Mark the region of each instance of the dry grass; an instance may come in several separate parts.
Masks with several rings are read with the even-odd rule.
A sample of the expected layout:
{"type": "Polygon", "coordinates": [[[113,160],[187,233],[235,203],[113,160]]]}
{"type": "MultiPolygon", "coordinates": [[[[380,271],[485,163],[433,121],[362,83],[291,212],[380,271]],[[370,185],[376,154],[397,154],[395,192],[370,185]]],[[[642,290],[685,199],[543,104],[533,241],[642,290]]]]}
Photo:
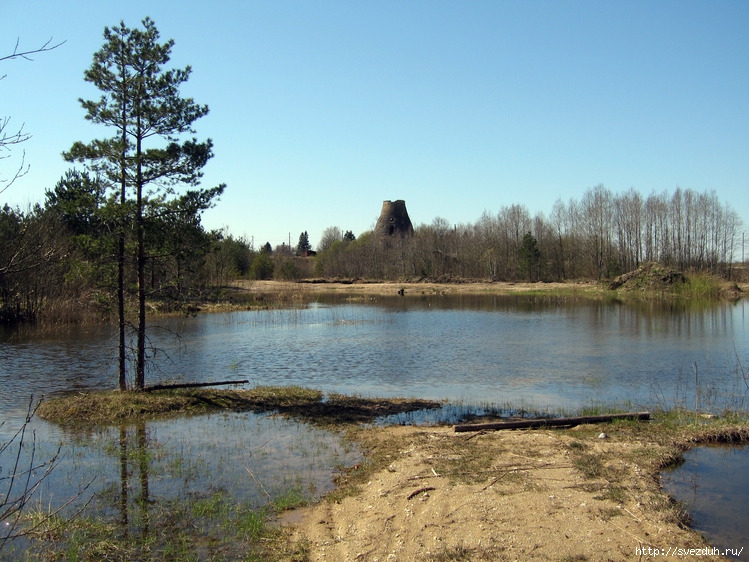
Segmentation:
{"type": "Polygon", "coordinates": [[[458,295],[504,295],[541,293],[546,294],[557,293],[563,296],[585,296],[597,299],[606,293],[605,286],[595,282],[531,283],[497,282],[466,280],[460,282],[442,283],[411,280],[395,281],[339,280],[306,280],[295,282],[273,281],[255,281],[237,280],[230,286],[235,291],[258,295],[266,301],[275,301],[279,296],[281,300],[290,300],[292,295],[297,295],[302,298],[310,298],[323,294],[349,296],[353,298],[360,297],[395,296],[403,289],[402,297],[458,295]]]}

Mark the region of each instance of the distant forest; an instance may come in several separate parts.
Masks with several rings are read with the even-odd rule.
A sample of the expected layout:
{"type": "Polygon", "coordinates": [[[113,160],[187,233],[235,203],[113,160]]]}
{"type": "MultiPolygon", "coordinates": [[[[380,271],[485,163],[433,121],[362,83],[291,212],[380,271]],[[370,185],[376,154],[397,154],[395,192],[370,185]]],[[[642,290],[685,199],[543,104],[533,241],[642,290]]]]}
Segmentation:
{"type": "MultiPolygon", "coordinates": [[[[588,190],[579,201],[557,201],[550,215],[532,214],[522,205],[503,206],[496,215],[485,212],[475,223],[454,225],[441,217],[415,228],[413,236],[384,238],[367,231],[357,236],[332,225],[323,234],[315,255],[304,230],[296,247],[265,245],[256,249],[246,240],[223,231],[206,231],[199,220],[203,207],[186,197],[175,201],[170,209],[145,210],[147,295],[149,299],[182,302],[214,298],[235,278],[290,280],[315,277],[378,280],[419,280],[561,281],[583,279],[607,280],[652,260],[680,270],[702,270],[728,278],[735,274],[734,264],[742,259],[742,221],[728,205],[719,201],[715,193],[677,189],[673,192],[644,196],[633,189],[616,195],[601,185],[588,190]]],[[[5,205],[0,211],[0,324],[40,320],[52,323],[87,320],[108,321],[114,316],[117,281],[117,240],[112,213],[102,188],[84,174],[71,172],[46,194],[45,202],[25,211],[5,205]]],[[[126,240],[127,264],[126,289],[134,299],[137,291],[135,238],[126,240]]]]}
{"type": "Polygon", "coordinates": [[[691,190],[676,189],[673,194],[661,193],[644,197],[633,189],[617,195],[600,185],[587,191],[580,201],[556,202],[550,215],[532,214],[522,205],[505,206],[495,215],[485,212],[476,223],[452,225],[445,219],[435,218],[431,224],[418,226],[412,238],[401,239],[384,246],[367,234],[352,242],[343,241],[332,243],[324,235],[315,269],[316,274],[328,277],[360,277],[389,279],[423,277],[446,280],[461,278],[484,279],[495,281],[564,281],[574,279],[607,279],[637,268],[642,262],[655,261],[674,268],[706,271],[730,277],[734,261],[741,260],[742,225],[737,213],[719,201],[715,193],[698,193],[691,190]]]}

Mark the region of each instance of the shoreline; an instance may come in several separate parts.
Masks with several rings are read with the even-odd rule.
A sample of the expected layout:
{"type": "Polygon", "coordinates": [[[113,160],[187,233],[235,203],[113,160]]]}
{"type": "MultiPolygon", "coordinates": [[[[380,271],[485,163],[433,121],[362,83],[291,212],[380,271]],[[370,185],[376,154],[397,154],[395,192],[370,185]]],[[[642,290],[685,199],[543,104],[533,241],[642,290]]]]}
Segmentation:
{"type": "MultiPolygon", "coordinates": [[[[684,295],[674,291],[671,285],[654,285],[650,287],[634,286],[620,286],[615,289],[610,288],[611,281],[601,282],[590,280],[583,280],[563,282],[513,282],[469,280],[453,280],[442,282],[423,280],[389,281],[310,279],[291,281],[238,279],[231,282],[226,288],[249,295],[258,295],[292,300],[296,296],[327,294],[332,295],[347,295],[353,297],[401,296],[408,297],[469,295],[544,295],[571,298],[606,299],[632,299],[669,298],[686,300],[702,298],[715,298],[715,296],[684,295]]],[[[740,300],[749,289],[749,283],[732,283],[721,281],[716,283],[718,300],[740,300]]]]}
{"type": "MultiPolygon", "coordinates": [[[[688,518],[658,484],[659,471],[677,462],[683,450],[718,437],[736,435],[745,443],[749,432],[745,414],[734,417],[734,426],[720,419],[705,420],[692,413],[676,411],[690,418],[689,430],[680,427],[668,434],[662,418],[658,423],[635,426],[629,423],[593,424],[565,430],[529,430],[458,435],[448,426],[386,427],[345,426],[344,431],[351,431],[369,451],[361,466],[340,468],[338,488],[315,505],[290,512],[282,529],[289,540],[275,551],[276,560],[471,560],[511,560],[533,558],[560,560],[626,559],[659,560],[652,554],[672,545],[700,550],[711,546],[697,531],[687,528],[688,518]],[[604,431],[607,439],[597,438],[604,431]]],[[[425,296],[538,294],[542,298],[579,299],[614,299],[618,293],[595,283],[563,284],[529,283],[379,283],[254,281],[236,284],[235,289],[251,296],[255,302],[296,306],[315,295],[339,295],[342,299],[421,298],[425,296]]],[[[314,395],[300,405],[304,411],[320,400],[314,395]]],[[[380,404],[372,403],[367,409],[379,410],[380,404]]],[[[632,299],[649,298],[638,292],[632,299]]]]}
{"type": "MultiPolygon", "coordinates": [[[[667,549],[675,547],[708,553],[714,548],[698,531],[688,527],[688,516],[660,485],[660,472],[677,465],[684,450],[718,439],[747,441],[748,428],[744,425],[664,443],[650,437],[644,424],[623,423],[591,424],[565,430],[544,429],[483,432],[466,437],[447,427],[392,427],[376,429],[363,438],[381,466],[342,498],[335,492],[316,504],[289,512],[281,518],[295,544],[301,545],[309,561],[343,562],[349,560],[518,560],[525,559],[572,560],[659,560],[667,549]]],[[[700,556],[700,560],[726,560],[720,556],[700,556]]],[[[350,473],[343,476],[343,485],[356,474],[350,473]]]]}
{"type": "MultiPolygon", "coordinates": [[[[268,560],[342,562],[352,560],[519,560],[523,559],[574,560],[658,560],[665,548],[712,549],[705,537],[688,527],[688,514],[662,488],[658,477],[663,470],[678,465],[685,450],[708,443],[744,444],[749,442],[749,426],[745,412],[711,416],[680,409],[652,412],[650,421],[618,419],[566,428],[518,429],[495,431],[460,432],[452,425],[378,426],[373,422],[384,413],[437,406],[421,400],[363,398],[337,395],[326,401],[320,391],[299,387],[258,387],[252,391],[192,389],[131,393],[78,393],[48,402],[38,413],[50,422],[66,424],[90,411],[92,423],[132,423],[164,413],[170,416],[191,413],[191,404],[202,405],[194,414],[222,410],[269,412],[312,424],[320,423],[361,447],[364,456],[356,465],[337,467],[336,488],[315,504],[283,512],[268,527],[278,533],[261,546],[268,560]],[[118,397],[123,403],[116,409],[110,409],[118,397]]],[[[700,560],[725,560],[718,556],[702,556],[700,560]]]]}
{"type": "Polygon", "coordinates": [[[536,292],[561,292],[566,294],[573,293],[591,296],[602,296],[605,291],[604,285],[588,281],[576,283],[540,283],[488,282],[475,281],[455,282],[408,281],[401,282],[353,280],[349,281],[313,279],[296,281],[283,281],[237,280],[231,283],[230,287],[253,293],[291,293],[296,292],[314,294],[344,294],[374,296],[397,296],[399,290],[403,289],[403,296],[426,295],[472,295],[493,294],[497,295],[536,292]]]}

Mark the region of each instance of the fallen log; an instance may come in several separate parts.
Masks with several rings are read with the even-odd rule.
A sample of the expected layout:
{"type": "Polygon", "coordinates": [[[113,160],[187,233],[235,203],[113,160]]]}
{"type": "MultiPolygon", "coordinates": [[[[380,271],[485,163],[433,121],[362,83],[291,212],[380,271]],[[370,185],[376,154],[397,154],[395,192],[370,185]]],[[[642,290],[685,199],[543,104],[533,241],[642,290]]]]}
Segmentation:
{"type": "Polygon", "coordinates": [[[631,412],[629,413],[561,418],[532,419],[504,422],[482,423],[456,425],[454,429],[457,432],[530,428],[553,427],[569,427],[589,423],[594,423],[609,422],[618,419],[650,420],[650,412],[631,412]]]}
{"type": "Polygon", "coordinates": [[[171,384],[155,385],[144,388],[145,391],[164,390],[169,389],[190,388],[203,387],[227,385],[244,384],[249,383],[249,380],[235,380],[231,381],[224,381],[201,383],[183,383],[171,384]]]}

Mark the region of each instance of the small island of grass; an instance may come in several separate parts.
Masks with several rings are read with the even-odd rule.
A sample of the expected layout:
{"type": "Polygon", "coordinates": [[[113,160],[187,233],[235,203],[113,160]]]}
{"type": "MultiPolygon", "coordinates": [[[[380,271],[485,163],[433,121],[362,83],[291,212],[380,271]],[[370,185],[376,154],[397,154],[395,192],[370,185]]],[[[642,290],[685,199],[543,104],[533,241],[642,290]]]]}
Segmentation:
{"type": "Polygon", "coordinates": [[[390,415],[440,407],[440,402],[429,400],[398,398],[368,398],[338,394],[325,395],[322,391],[296,386],[260,386],[251,389],[221,390],[210,388],[192,388],[162,389],[150,391],[111,391],[70,393],[44,400],[37,410],[37,415],[42,419],[65,426],[80,424],[112,424],[225,411],[276,412],[312,423],[327,425],[374,422],[377,418],[390,415]]]}

